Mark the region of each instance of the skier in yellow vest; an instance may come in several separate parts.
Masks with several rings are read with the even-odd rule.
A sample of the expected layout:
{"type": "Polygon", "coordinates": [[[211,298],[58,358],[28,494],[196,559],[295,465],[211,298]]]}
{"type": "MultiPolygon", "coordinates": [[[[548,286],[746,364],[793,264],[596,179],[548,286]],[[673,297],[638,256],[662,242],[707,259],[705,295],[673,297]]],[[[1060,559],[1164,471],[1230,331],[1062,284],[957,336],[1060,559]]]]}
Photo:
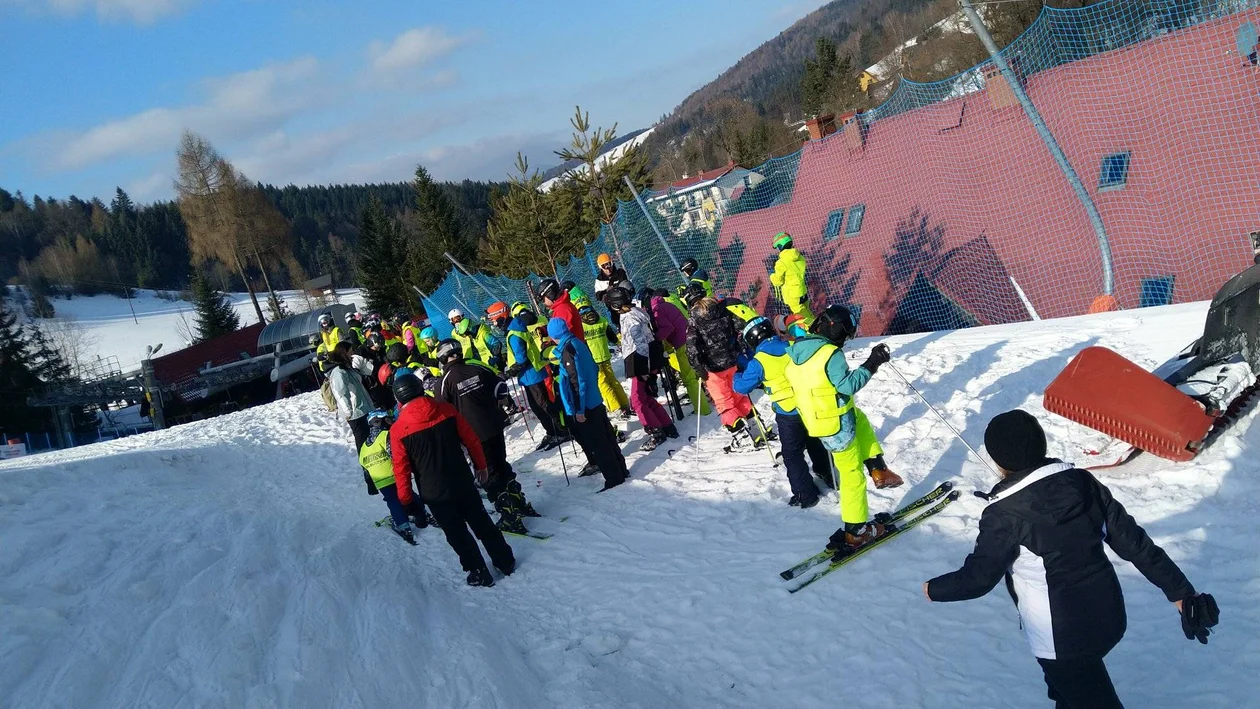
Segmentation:
{"type": "Polygon", "coordinates": [[[775,236],[774,247],[779,253],[770,280],[778,297],[789,309],[794,314],[800,314],[805,318],[807,326],[814,318],[809,306],[806,283],[806,260],[793,246],[792,236],[784,231],[775,236]]]}
{"type": "Polygon", "coordinates": [[[411,504],[405,506],[399,501],[389,441],[390,413],[380,410],[375,410],[368,414],[369,434],[359,452],[360,464],[367,472],[390,510],[390,527],[411,545],[417,544],[411,527],[413,518],[417,528],[429,527],[429,518],[419,497],[415,495],[411,504]]]}
{"type": "Polygon", "coordinates": [[[884,525],[870,521],[863,461],[878,461],[879,467],[870,471],[877,488],[894,487],[902,484],[902,479],[882,464],[882,449],[873,429],[863,412],[855,406],[854,396],[891,356],[886,344],[876,345],[864,363],[856,369],[850,370],[841,346],[856,333],[856,323],[850,311],[843,306],[833,305],[821,314],[810,328],[810,334],[794,341],[787,351],[791,360],[784,369],[784,375],[794,392],[797,409],[809,435],[820,439],[831,453],[836,472],[843,525],[830,539],[828,548],[858,547],[886,533],[884,525]]]}
{"type": "Polygon", "coordinates": [[[603,400],[609,414],[628,418],[631,409],[629,400],[620,381],[616,377],[611,364],[610,340],[616,341],[617,333],[612,330],[610,323],[588,304],[578,311],[582,320],[586,343],[598,368],[598,386],[603,400]]]}

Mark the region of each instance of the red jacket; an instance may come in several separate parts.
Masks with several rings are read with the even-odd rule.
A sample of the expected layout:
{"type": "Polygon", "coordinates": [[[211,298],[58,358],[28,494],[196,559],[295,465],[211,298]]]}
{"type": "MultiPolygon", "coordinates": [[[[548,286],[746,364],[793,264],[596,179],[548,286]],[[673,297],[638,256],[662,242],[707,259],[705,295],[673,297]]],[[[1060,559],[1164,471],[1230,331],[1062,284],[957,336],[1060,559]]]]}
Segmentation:
{"type": "Polygon", "coordinates": [[[583,324],[577,309],[572,303],[568,292],[564,292],[550,307],[552,313],[552,317],[564,320],[570,332],[584,342],[585,340],[583,324]]]}
{"type": "Polygon", "coordinates": [[[414,476],[421,498],[425,501],[445,501],[462,488],[470,489],[476,494],[473,477],[464,456],[464,448],[479,471],[487,467],[480,441],[469,424],[450,404],[439,402],[426,396],[415,399],[404,405],[389,432],[397,492],[400,501],[405,505],[412,501],[412,480],[414,476]]]}

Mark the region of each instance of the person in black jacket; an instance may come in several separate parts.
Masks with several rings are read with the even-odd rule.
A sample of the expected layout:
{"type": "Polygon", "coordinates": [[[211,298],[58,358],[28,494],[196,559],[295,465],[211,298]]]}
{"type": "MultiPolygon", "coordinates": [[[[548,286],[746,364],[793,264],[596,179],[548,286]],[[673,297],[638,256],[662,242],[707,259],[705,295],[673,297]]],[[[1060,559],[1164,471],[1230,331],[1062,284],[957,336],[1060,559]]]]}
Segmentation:
{"type": "Polygon", "coordinates": [[[484,364],[477,361],[465,361],[460,343],[452,338],[440,342],[435,353],[444,371],[433,390],[436,400],[451,404],[467,420],[479,439],[486,459],[489,476],[482,486],[499,515],[498,527],[503,531],[519,534],[528,533],[521,516],[539,516],[526,499],[507,456],[504,431],[509,422],[501,404],[509,395],[505,381],[484,364]]]}
{"type": "Polygon", "coordinates": [[[981,517],[976,545],[960,569],[928,581],[923,588],[930,601],[962,601],[986,595],[1004,577],[1032,650],[1042,668],[1050,697],[1059,709],[1086,707],[1104,709],[1122,707],[1102,659],[1122,638],[1126,628],[1124,599],[1117,575],[1103,548],[1104,542],[1121,558],[1134,564],[1181,612],[1184,633],[1204,643],[1219,614],[1210,594],[1198,594],[1180,569],[1091,473],[1046,457],[1046,436],[1035,416],[1016,409],[993,418],[985,433],[985,446],[1002,471],[1003,479],[987,496],[989,505],[981,517]]]}

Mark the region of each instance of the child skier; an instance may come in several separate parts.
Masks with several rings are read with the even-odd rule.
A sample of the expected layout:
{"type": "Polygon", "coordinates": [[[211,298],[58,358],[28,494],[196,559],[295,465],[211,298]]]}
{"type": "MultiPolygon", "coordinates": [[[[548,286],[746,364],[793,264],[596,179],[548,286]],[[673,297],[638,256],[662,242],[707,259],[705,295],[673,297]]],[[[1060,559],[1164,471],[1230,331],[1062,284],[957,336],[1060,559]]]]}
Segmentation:
{"type": "Polygon", "coordinates": [[[652,329],[648,314],[632,305],[630,293],[620,287],[613,287],[606,293],[605,301],[609,308],[616,311],[620,319],[621,329],[621,350],[626,376],[631,377],[630,401],[649,439],[639,450],[652,451],[668,438],[674,438],[679,435],[675,425],[667,412],[656,399],[656,374],[664,364],[663,350],[652,329]]]}
{"type": "Polygon", "coordinates": [[[416,545],[411,522],[413,518],[417,528],[425,528],[429,526],[428,516],[420,499],[414,497],[409,505],[404,505],[399,499],[389,443],[390,414],[382,410],[375,410],[368,414],[369,435],[359,451],[360,464],[369,474],[389,509],[392,529],[410,544],[416,545]]]}
{"type": "Polygon", "coordinates": [[[1130,562],[1178,608],[1185,637],[1205,644],[1220,615],[1213,596],[1197,593],[1185,575],[1093,474],[1047,457],[1047,440],[1038,420],[1030,414],[1016,409],[996,416],[985,431],[985,444],[1003,479],[987,494],[988,506],[981,516],[975,548],[960,569],[924,583],[924,593],[930,601],[961,601],[985,596],[1003,578],[1018,608],[1021,623],[1056,707],[1122,708],[1104,663],[1104,657],[1122,639],[1127,622],[1123,594],[1115,570],[1104,550],[1104,542],[1121,558],[1130,562]]]}
{"type": "Polygon", "coordinates": [[[569,437],[559,421],[559,406],[552,397],[546,383],[545,363],[536,340],[529,331],[537,322],[537,316],[525,303],[518,301],[511,306],[512,319],[503,326],[507,335],[506,342],[507,376],[517,378],[518,382],[525,391],[528,406],[544,428],[545,434],[536,450],[549,450],[567,441],[569,437]]]}
{"type": "Polygon", "coordinates": [[[481,540],[495,567],[506,576],[515,570],[515,558],[502,533],[486,512],[475,482],[485,483],[490,475],[480,441],[470,425],[451,405],[425,396],[419,378],[404,375],[396,378],[393,385],[395,398],[400,402],[401,411],[389,435],[399,501],[404,505],[410,505],[414,498],[410,487],[414,476],[420,495],[429,508],[468,575],[466,581],[470,586],[493,586],[494,582],[473,536],[481,540]],[[465,450],[476,468],[476,481],[464,458],[465,450]]]}
{"type": "Polygon", "coordinates": [[[685,388],[694,410],[701,416],[708,415],[710,410],[707,398],[702,395],[696,373],[690,364],[687,353],[688,325],[685,310],[666,299],[667,292],[645,288],[640,295],[641,306],[651,315],[651,319],[655,326],[657,337],[662,341],[664,352],[670,366],[677,374],[685,388]]]}
{"type": "Polygon", "coordinates": [[[500,516],[498,525],[501,530],[518,534],[528,533],[521,516],[539,516],[525,498],[515,473],[508,460],[504,431],[509,422],[500,402],[508,397],[507,386],[501,377],[476,360],[465,360],[461,345],[454,339],[439,342],[436,354],[443,371],[433,393],[437,400],[451,404],[467,420],[481,443],[489,474],[482,486],[500,516]]]}
{"type": "Polygon", "coordinates": [[[754,354],[742,372],[735,375],[733,385],[737,392],[747,395],[755,388],[763,388],[772,403],[786,473],[793,493],[788,504],[806,509],[815,506],[819,499],[818,490],[810,476],[810,467],[806,462],[807,451],[815,475],[831,484],[831,458],[821,441],[809,435],[797,409],[795,393],[784,372],[789,362],[788,343],[775,334],[771,322],[763,316],[744,327],[743,338],[748,347],[754,354]]]}
{"type": "Polygon", "coordinates": [[[779,253],[770,280],[776,294],[792,313],[802,315],[805,319],[807,327],[813,321],[814,317],[810,309],[807,292],[806,277],[807,264],[805,258],[794,248],[792,236],[786,232],[779,232],[772,245],[779,253]]]}
{"type": "Polygon", "coordinates": [[[689,362],[711,397],[725,427],[733,434],[748,433],[755,447],[765,446],[766,432],[750,427],[754,415],[749,398],[735,391],[732,384],[743,349],[735,316],[718,300],[705,296],[703,288],[693,283],[685,292],[686,301],[691,310],[687,338],[687,351],[689,362]]]}
{"type": "MultiPolygon", "coordinates": [[[[889,348],[883,344],[875,346],[867,360],[857,369],[851,371],[840,347],[855,334],[856,324],[850,311],[843,306],[832,305],[814,321],[807,336],[797,339],[787,350],[790,360],[783,374],[796,393],[797,409],[809,435],[819,438],[831,453],[837,476],[843,526],[830,537],[828,548],[858,547],[886,533],[884,525],[870,521],[863,461],[868,459],[882,461],[882,451],[874,431],[863,412],[855,406],[854,396],[890,357],[889,348]]],[[[901,478],[883,466],[870,472],[877,487],[894,487],[902,484],[901,478]]]]}
{"type": "Polygon", "coordinates": [[[618,342],[618,335],[609,322],[598,313],[592,306],[588,305],[579,311],[583,324],[585,339],[598,369],[598,387],[603,401],[609,414],[626,418],[630,409],[630,404],[623,386],[614,373],[611,362],[610,341],[618,342]]]}

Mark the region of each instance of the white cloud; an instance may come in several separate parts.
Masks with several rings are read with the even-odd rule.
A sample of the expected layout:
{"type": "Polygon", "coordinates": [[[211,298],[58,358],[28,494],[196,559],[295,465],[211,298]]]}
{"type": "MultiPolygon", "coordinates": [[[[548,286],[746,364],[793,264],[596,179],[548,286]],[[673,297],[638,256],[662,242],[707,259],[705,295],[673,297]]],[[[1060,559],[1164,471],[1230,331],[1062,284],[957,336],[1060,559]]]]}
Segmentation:
{"type": "Polygon", "coordinates": [[[9,3],[24,5],[31,8],[45,8],[57,14],[65,16],[74,16],[86,11],[94,11],[99,18],[105,20],[127,20],[142,24],[150,24],[165,16],[176,14],[197,0],[4,0],[9,3]]]}
{"type": "Polygon", "coordinates": [[[306,57],[203,82],[207,96],[203,103],[174,108],[156,108],[101,125],[63,141],[52,152],[49,162],[55,169],[78,169],[115,158],[174,150],[182,130],[189,129],[207,133],[211,139],[233,139],[246,138],[279,124],[303,109],[325,99],[325,92],[311,80],[317,75],[318,64],[314,58],[306,57]]]}
{"type": "Polygon", "coordinates": [[[448,54],[467,42],[469,38],[450,36],[444,29],[434,26],[426,26],[409,30],[401,34],[391,42],[375,41],[370,44],[367,51],[373,70],[380,75],[390,75],[407,70],[419,69],[436,59],[448,54]]]}
{"type": "Polygon", "coordinates": [[[125,186],[125,190],[134,202],[145,203],[170,198],[174,191],[172,178],[167,174],[160,171],[134,181],[125,186]]]}

